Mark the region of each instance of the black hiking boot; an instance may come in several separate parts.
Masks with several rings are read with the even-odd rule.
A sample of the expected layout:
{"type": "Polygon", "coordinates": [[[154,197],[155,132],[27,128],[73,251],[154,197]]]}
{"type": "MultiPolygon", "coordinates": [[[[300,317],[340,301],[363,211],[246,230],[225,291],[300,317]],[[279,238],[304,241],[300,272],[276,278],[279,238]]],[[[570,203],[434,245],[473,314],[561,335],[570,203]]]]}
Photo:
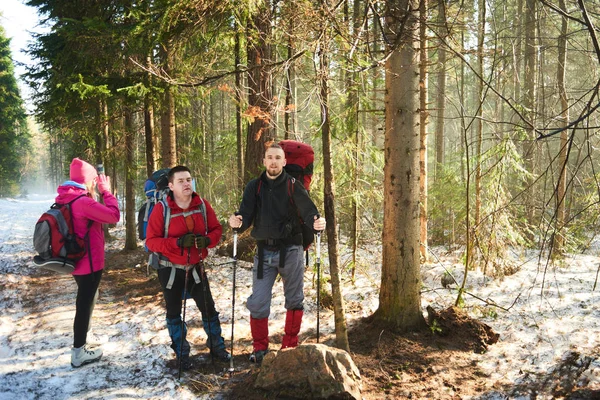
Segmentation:
{"type": "Polygon", "coordinates": [[[268,352],[268,350],[260,350],[252,353],[249,358],[250,362],[256,363],[256,364],[260,365],[262,362],[264,358],[264,357],[268,352]]]}

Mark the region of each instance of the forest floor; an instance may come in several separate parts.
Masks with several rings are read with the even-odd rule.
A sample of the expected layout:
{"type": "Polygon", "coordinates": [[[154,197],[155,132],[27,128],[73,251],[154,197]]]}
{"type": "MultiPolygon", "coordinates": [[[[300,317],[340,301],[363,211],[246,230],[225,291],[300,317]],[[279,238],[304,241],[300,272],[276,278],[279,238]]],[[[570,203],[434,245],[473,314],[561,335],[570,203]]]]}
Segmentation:
{"type": "MultiPolygon", "coordinates": [[[[524,367],[519,373],[522,377],[516,382],[493,379],[489,371],[479,365],[479,354],[484,353],[497,342],[498,336],[490,326],[471,317],[459,309],[450,307],[438,311],[428,310],[436,316],[436,329],[427,327],[421,331],[400,335],[380,327],[370,316],[354,320],[348,332],[352,358],[361,372],[363,399],[461,399],[465,398],[494,399],[535,398],[600,399],[600,383],[590,381],[589,375],[599,374],[592,362],[598,362],[600,347],[588,354],[581,354],[576,351],[566,352],[561,359],[545,372],[531,373],[524,367]]],[[[260,369],[248,360],[252,342],[246,331],[246,337],[236,338],[234,354],[235,373],[226,372],[230,364],[211,363],[206,356],[197,357],[195,369],[186,373],[189,378],[186,384],[199,396],[234,399],[250,399],[278,398],[277,394],[251,389],[260,369]]],[[[104,285],[109,287],[113,298],[124,298],[135,288],[137,295],[152,297],[157,303],[161,303],[161,294],[156,292],[156,285],[148,285],[146,274],[139,268],[126,268],[108,272],[104,285]]],[[[112,254],[110,260],[111,265],[132,265],[131,258],[143,262],[147,254],[139,251],[112,254]]],[[[316,331],[307,327],[301,336],[301,343],[316,343],[316,331]]],[[[321,343],[335,346],[335,335],[330,331],[321,335],[321,343]]],[[[350,301],[349,315],[360,314],[362,307],[350,301]]],[[[168,364],[173,372],[177,369],[172,359],[168,364]]]]}
{"type": "MultiPolygon", "coordinates": [[[[376,324],[371,317],[378,308],[381,273],[381,245],[362,246],[353,280],[349,268],[352,253],[341,243],[342,284],[351,356],[361,373],[363,399],[600,399],[600,297],[597,292],[600,246],[595,245],[583,254],[570,254],[561,263],[549,264],[537,251],[510,250],[501,265],[494,266],[494,278],[477,269],[469,272],[461,308],[454,308],[458,288],[446,279],[449,272],[457,282],[462,282],[461,249],[431,248],[432,261],[421,266],[423,316],[435,315],[436,322],[419,332],[398,335],[376,324]]],[[[234,372],[229,374],[229,364],[210,363],[199,311],[188,301],[186,319],[196,367],[178,378],[167,331],[162,294],[155,274],[145,268],[147,254],[141,249],[125,252],[123,223],[110,231],[113,238],[107,244],[107,261],[87,343],[105,351],[101,361],[74,370],[70,365],[76,286],[72,277],[36,269],[32,264],[31,232],[37,218],[51,204],[51,198],[33,196],[29,199],[0,200],[0,266],[0,400],[17,399],[53,400],[72,399],[251,399],[278,398],[274,393],[264,393],[252,387],[260,368],[248,361],[252,346],[245,302],[251,291],[251,263],[238,261],[235,297],[232,290],[233,272],[230,251],[212,252],[205,263],[227,346],[231,344],[231,331],[234,326],[234,372]]],[[[305,275],[305,312],[300,338],[301,343],[315,343],[317,322],[315,261],[313,254],[305,275]]],[[[279,349],[285,318],[281,281],[275,284],[270,319],[271,350],[279,349]]],[[[334,346],[334,329],[330,298],[322,294],[319,320],[321,343],[334,346]]],[[[327,277],[326,243],[322,244],[322,272],[327,277]]]]}

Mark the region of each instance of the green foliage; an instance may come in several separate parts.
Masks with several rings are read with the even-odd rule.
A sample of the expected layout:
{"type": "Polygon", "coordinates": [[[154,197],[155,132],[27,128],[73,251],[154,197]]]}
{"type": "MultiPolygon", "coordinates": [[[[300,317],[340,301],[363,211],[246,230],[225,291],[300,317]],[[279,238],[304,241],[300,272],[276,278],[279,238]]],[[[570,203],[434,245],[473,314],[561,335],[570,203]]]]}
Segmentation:
{"type": "Polygon", "coordinates": [[[30,135],[27,125],[25,111],[14,74],[14,67],[9,46],[10,40],[6,38],[4,31],[0,26],[0,197],[18,195],[20,190],[19,186],[24,174],[25,160],[30,151],[30,135]]]}
{"type": "Polygon", "coordinates": [[[443,331],[437,320],[438,319],[433,319],[429,326],[429,328],[432,334],[442,334],[443,331]]]}
{"type": "Polygon", "coordinates": [[[465,210],[465,202],[466,190],[460,176],[460,172],[457,165],[453,165],[449,163],[445,166],[438,166],[435,182],[430,186],[428,203],[429,205],[429,223],[428,227],[431,244],[450,245],[464,243],[466,211],[465,210]]]}

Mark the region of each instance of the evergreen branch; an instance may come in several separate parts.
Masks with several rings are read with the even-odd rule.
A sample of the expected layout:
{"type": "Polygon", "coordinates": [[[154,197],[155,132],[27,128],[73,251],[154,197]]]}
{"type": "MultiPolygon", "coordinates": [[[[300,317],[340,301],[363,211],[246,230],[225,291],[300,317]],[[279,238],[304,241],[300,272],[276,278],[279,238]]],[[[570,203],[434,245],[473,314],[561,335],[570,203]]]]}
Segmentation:
{"type": "Polygon", "coordinates": [[[132,57],[130,57],[130,61],[142,70],[171,85],[181,87],[190,87],[192,88],[207,85],[231,75],[238,73],[246,73],[265,66],[268,67],[276,67],[294,61],[306,53],[306,50],[302,50],[291,57],[277,62],[251,68],[239,68],[216,75],[206,77],[196,82],[181,82],[169,76],[162,68],[152,67],[153,66],[148,67],[142,64],[132,57]]]}

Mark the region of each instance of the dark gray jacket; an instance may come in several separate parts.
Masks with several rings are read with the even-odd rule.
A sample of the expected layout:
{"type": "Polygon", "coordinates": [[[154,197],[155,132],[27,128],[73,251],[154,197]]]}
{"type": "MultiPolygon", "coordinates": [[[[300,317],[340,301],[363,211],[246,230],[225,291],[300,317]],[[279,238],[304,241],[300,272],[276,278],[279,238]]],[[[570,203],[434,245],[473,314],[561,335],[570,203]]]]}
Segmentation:
{"type": "Polygon", "coordinates": [[[302,235],[299,218],[301,217],[308,227],[313,227],[314,216],[318,214],[318,210],[301,183],[290,176],[284,170],[281,175],[274,180],[267,178],[265,171],[257,178],[251,181],[246,185],[238,214],[243,217],[243,224],[239,231],[243,231],[252,226],[251,236],[258,241],[273,239],[280,239],[289,244],[302,244],[302,235]]]}

